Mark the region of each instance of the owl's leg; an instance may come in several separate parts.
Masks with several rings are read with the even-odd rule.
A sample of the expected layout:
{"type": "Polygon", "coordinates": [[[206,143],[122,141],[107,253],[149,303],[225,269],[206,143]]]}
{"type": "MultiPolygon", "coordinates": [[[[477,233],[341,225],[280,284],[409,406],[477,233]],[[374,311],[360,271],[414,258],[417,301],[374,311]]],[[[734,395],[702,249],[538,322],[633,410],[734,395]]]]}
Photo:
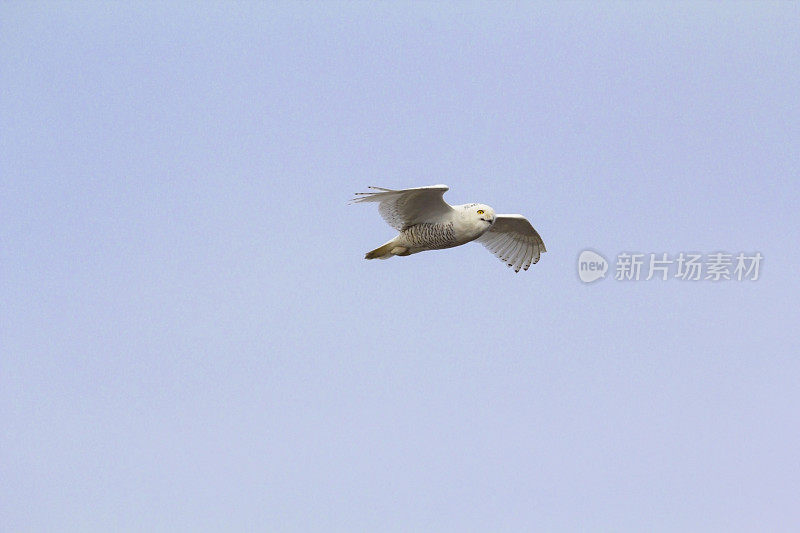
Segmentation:
{"type": "Polygon", "coordinates": [[[410,255],[410,251],[408,247],[398,244],[395,239],[393,239],[380,247],[367,253],[365,257],[367,259],[388,259],[396,255],[410,255]]]}

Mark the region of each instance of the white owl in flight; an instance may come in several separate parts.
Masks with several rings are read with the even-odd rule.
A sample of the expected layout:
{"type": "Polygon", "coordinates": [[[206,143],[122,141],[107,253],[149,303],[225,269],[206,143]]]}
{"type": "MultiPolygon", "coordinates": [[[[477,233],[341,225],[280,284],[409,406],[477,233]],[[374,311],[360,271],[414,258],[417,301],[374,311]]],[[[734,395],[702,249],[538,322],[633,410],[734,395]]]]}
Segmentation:
{"type": "Polygon", "coordinates": [[[541,254],[546,251],[542,239],[526,218],[518,214],[498,214],[489,206],[475,203],[452,206],[444,202],[443,195],[448,189],[448,185],[438,185],[398,190],[370,187],[374,192],[358,193],[353,202],[379,202],[379,212],[389,225],[400,232],[397,236],[383,245],[367,253],[365,259],[386,259],[396,256],[404,256],[428,250],[451,248],[476,240],[482,244],[516,272],[538,262],[541,254]]]}

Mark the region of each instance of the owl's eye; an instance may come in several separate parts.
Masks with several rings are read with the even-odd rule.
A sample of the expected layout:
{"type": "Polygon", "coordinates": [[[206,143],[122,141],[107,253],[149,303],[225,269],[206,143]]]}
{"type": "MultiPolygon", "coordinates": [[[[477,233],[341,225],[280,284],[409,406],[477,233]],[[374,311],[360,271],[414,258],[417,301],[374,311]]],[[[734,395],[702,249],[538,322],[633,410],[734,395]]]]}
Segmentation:
{"type": "Polygon", "coordinates": [[[480,214],[484,214],[484,210],[478,210],[477,213],[480,214]]]}

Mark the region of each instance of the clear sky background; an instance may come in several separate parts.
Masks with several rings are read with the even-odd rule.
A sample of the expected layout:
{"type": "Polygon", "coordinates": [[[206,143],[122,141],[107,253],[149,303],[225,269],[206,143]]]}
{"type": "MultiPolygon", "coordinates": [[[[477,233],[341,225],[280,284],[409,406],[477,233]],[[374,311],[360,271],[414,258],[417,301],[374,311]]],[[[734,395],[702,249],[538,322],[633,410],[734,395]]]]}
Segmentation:
{"type": "Polygon", "coordinates": [[[797,531],[800,526],[800,231],[800,3],[377,3],[3,3],[0,7],[0,415],[0,522],[6,531],[631,531],[797,531]],[[446,182],[450,203],[480,202],[529,217],[548,245],[540,264],[516,275],[478,244],[384,261],[364,261],[363,254],[394,235],[372,205],[346,205],[353,193],[371,185],[402,188],[446,182]],[[579,282],[575,260],[586,247],[614,258],[618,252],[762,252],[761,279],[755,282],[579,282]]]}

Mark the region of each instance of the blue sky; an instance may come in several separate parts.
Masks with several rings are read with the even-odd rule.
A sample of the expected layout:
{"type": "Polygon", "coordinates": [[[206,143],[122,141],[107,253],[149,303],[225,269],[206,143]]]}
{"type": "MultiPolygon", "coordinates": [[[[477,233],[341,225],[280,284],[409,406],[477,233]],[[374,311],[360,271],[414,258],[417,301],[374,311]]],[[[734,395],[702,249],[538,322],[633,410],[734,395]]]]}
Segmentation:
{"type": "Polygon", "coordinates": [[[800,40],[798,3],[275,3],[5,3],[0,6],[0,348],[0,401],[2,405],[0,520],[10,531],[365,531],[796,530],[800,524],[799,311],[800,40]],[[446,182],[450,203],[480,202],[529,217],[549,248],[538,265],[516,275],[478,244],[384,261],[364,261],[363,254],[393,236],[372,205],[346,205],[353,193],[371,185],[402,188],[446,182]],[[587,247],[613,259],[619,252],[760,252],[765,259],[757,282],[579,282],[575,260],[587,247]]]}

